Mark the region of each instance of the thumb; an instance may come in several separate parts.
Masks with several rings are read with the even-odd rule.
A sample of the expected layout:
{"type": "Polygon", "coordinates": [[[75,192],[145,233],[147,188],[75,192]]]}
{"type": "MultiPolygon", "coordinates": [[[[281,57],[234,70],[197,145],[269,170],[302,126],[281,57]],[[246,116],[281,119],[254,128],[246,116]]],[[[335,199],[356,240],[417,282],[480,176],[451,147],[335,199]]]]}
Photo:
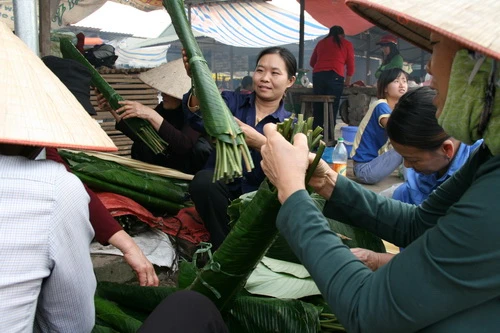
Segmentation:
{"type": "Polygon", "coordinates": [[[293,143],[294,147],[295,147],[309,151],[308,142],[307,143],[307,138],[303,133],[299,133],[295,135],[293,139],[293,143]]]}
{"type": "Polygon", "coordinates": [[[268,137],[272,135],[277,132],[277,125],[273,123],[269,123],[264,126],[264,134],[267,138],[268,137]]]}

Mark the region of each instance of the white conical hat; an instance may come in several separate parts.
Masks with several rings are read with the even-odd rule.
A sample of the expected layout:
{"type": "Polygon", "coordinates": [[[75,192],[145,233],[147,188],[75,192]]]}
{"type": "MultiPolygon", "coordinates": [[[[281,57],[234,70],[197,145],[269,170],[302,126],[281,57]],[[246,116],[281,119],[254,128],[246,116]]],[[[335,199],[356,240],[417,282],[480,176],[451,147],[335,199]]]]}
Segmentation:
{"type": "Polygon", "coordinates": [[[5,24],[0,22],[0,96],[1,101],[0,112],[0,143],[23,145],[105,151],[118,151],[113,142],[101,128],[97,122],[90,116],[73,95],[65,86],[25,44],[16,36],[10,30],[5,24]]]}
{"type": "Polygon", "coordinates": [[[352,10],[381,28],[391,32],[414,44],[428,51],[432,49],[429,38],[431,32],[436,32],[460,43],[467,48],[500,60],[500,25],[497,20],[500,12],[500,1],[496,0],[443,0],[439,1],[433,0],[347,0],[346,3],[352,10]]]}
{"type": "Polygon", "coordinates": [[[142,81],[154,88],[166,94],[182,100],[184,94],[188,92],[191,87],[191,78],[187,75],[182,58],[181,58],[161,65],[146,72],[141,73],[139,77],[142,81]]]}

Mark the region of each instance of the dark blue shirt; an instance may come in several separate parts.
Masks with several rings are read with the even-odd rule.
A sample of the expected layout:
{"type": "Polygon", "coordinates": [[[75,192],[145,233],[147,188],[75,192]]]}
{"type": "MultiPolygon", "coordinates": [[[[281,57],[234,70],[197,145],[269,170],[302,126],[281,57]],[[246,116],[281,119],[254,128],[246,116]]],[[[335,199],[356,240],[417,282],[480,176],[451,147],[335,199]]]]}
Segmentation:
{"type": "MultiPolygon", "coordinates": [[[[256,129],[259,133],[263,134],[264,125],[268,123],[278,123],[291,116],[290,112],[285,110],[283,100],[280,103],[276,111],[262,119],[258,124],[255,124],[256,118],[255,93],[249,94],[242,94],[232,91],[225,91],[220,94],[234,116],[246,124],[251,126],[256,129]]],[[[246,193],[256,190],[265,177],[260,165],[260,162],[262,158],[260,152],[250,148],[250,151],[254,165],[254,169],[250,172],[244,171],[243,178],[236,180],[228,186],[232,189],[240,188],[242,193],[246,193]]],[[[202,117],[202,109],[199,112],[191,113],[189,120],[192,128],[204,133],[202,117]]],[[[206,164],[206,169],[215,169],[215,149],[206,164]]],[[[190,92],[184,95],[183,103],[186,108],[190,92]]]]}

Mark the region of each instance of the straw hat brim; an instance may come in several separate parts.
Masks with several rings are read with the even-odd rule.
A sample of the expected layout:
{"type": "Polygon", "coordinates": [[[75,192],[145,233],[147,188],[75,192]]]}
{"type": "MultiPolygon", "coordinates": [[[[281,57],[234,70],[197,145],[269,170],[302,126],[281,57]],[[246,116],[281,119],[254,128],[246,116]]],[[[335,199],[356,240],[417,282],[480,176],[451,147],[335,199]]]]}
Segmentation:
{"type": "Polygon", "coordinates": [[[2,74],[0,78],[0,95],[3,103],[0,109],[0,143],[20,145],[69,148],[81,150],[118,151],[113,142],[101,128],[99,124],[92,118],[68,89],[22,41],[10,31],[4,23],[0,23],[0,70],[2,74]]]}
{"type": "Polygon", "coordinates": [[[188,92],[191,87],[191,78],[187,75],[182,58],[161,65],[146,72],[141,73],[139,77],[143,82],[160,91],[166,94],[174,97],[178,99],[182,99],[184,94],[188,92]]]}
{"type": "Polygon", "coordinates": [[[431,32],[436,32],[460,43],[466,48],[476,51],[496,59],[500,59],[500,26],[497,21],[500,10],[500,0],[448,0],[444,1],[428,0],[347,0],[346,4],[356,13],[381,28],[394,34],[427,51],[431,51],[432,47],[429,38],[431,32]]]}

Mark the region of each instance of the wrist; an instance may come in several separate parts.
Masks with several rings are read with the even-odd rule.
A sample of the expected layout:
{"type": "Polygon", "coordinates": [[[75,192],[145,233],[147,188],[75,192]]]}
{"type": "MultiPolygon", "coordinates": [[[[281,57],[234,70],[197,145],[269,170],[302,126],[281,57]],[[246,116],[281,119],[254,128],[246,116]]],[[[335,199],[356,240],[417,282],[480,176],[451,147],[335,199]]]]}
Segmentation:
{"type": "MultiPolygon", "coordinates": [[[[195,112],[199,111],[199,108],[200,110],[199,104],[192,105],[193,103],[193,97],[197,97],[193,94],[193,90],[192,90],[190,95],[188,99],[187,105],[189,110],[194,113],[195,112]]],[[[193,88],[194,90],[194,87],[193,88]]]]}
{"type": "Polygon", "coordinates": [[[282,205],[291,195],[292,195],[296,192],[301,190],[305,190],[305,186],[285,186],[283,187],[278,189],[278,199],[282,205]]]}

